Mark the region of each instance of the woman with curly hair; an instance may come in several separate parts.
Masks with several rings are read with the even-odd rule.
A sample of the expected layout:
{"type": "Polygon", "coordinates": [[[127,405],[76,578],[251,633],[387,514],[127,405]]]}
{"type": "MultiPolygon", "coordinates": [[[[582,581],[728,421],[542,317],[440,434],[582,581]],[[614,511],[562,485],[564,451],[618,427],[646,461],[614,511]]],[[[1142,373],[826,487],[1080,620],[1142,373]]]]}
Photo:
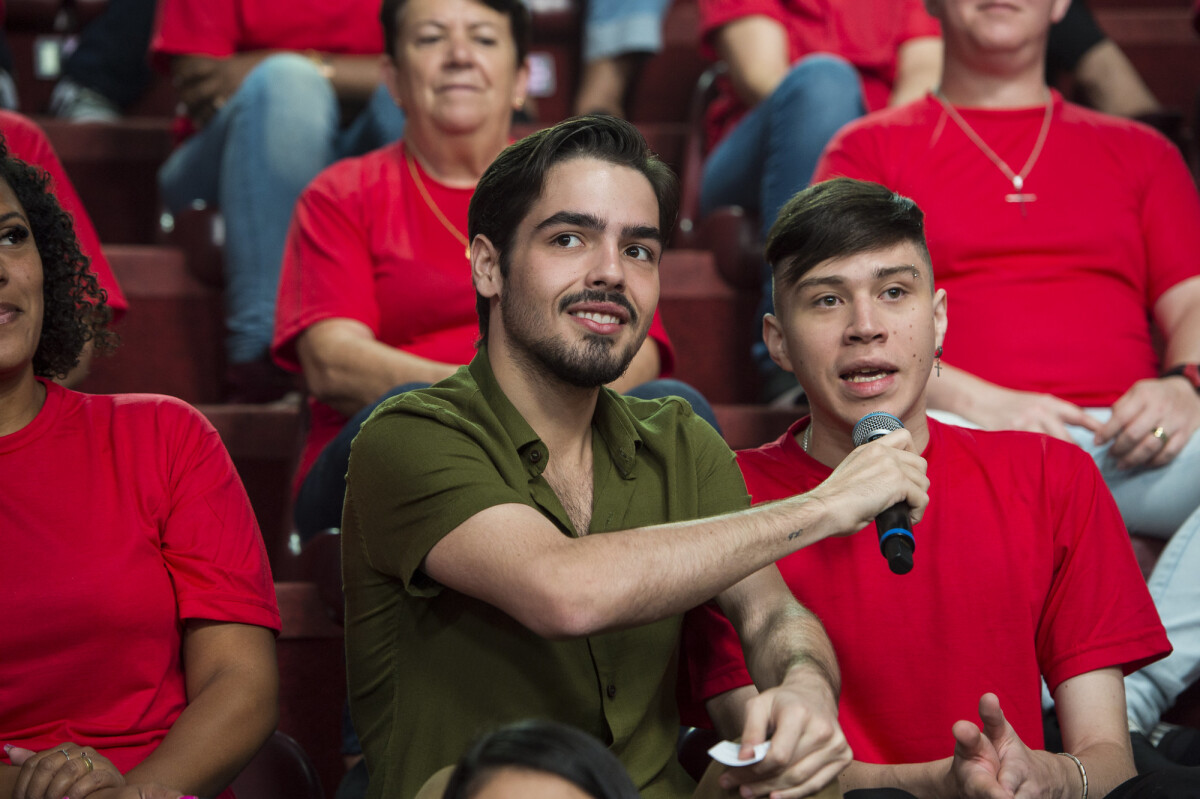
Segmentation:
{"type": "Polygon", "coordinates": [[[45,174],[12,157],[0,146],[0,520],[0,799],[151,799],[220,794],[275,728],[278,686],[273,637],[280,623],[264,548],[246,494],[217,433],[198,412],[176,399],[149,395],[84,395],[52,382],[72,369],[87,341],[99,352],[112,347],[105,298],[79,249],[70,219],[47,190],[45,174]]]}

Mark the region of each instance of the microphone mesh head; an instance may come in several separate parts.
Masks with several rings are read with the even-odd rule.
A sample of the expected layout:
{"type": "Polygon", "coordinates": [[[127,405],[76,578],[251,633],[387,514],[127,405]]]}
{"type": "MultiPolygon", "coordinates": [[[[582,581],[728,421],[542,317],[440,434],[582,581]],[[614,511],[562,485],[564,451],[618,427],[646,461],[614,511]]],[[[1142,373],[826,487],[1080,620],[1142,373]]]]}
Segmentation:
{"type": "Polygon", "coordinates": [[[856,447],[874,440],[890,432],[904,428],[900,418],[885,412],[872,412],[861,418],[855,425],[852,432],[852,440],[856,447]]]}

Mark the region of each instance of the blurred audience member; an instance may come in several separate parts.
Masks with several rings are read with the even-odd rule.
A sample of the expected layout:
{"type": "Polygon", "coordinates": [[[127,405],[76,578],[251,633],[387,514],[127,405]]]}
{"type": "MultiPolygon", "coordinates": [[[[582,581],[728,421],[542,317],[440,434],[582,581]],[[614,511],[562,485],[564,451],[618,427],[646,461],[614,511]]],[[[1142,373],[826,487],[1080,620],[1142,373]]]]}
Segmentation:
{"type": "Polygon", "coordinates": [[[53,116],[77,122],[112,122],[120,118],[122,111],[145,93],[153,77],[147,54],[155,16],[156,0],[109,0],[97,17],[84,26],[63,62],[63,74],[51,94],[49,110],[53,116]]]}
{"type": "MultiPolygon", "coordinates": [[[[723,205],[738,205],[758,215],[764,241],[781,205],[809,182],[822,149],[838,128],[866,112],[915,99],[935,84],[940,66],[938,27],[919,0],[810,0],[796,3],[768,0],[731,3],[715,0],[700,0],[701,28],[705,51],[728,64],[729,76],[709,110],[707,132],[711,150],[703,173],[700,210],[706,212],[723,205]]],[[[754,356],[767,377],[766,398],[772,398],[796,385],[794,378],[775,367],[755,333],[754,356]]],[[[763,296],[759,317],[771,309],[769,268],[764,265],[763,296]]]]}
{"type": "Polygon", "coordinates": [[[158,174],[164,200],[173,213],[201,203],[220,208],[225,219],[225,254],[230,400],[268,401],[285,392],[292,381],[270,361],[269,353],[282,252],[292,211],[301,190],[324,168],[340,157],[360,154],[396,139],[403,131],[403,115],[380,82],[380,57],[383,47],[378,0],[352,0],[338,5],[312,0],[298,4],[274,0],[163,0],[152,50],[160,62],[168,62],[192,133],[171,155],[158,174]]]}
{"type": "Polygon", "coordinates": [[[449,776],[443,799],[498,799],[522,796],[556,796],[565,799],[638,799],[639,793],[619,760],[595,738],[569,725],[548,721],[528,721],[515,723],[483,736],[465,752],[449,776]]]}
{"type": "Polygon", "coordinates": [[[1085,0],[1071,0],[1066,16],[1051,26],[1047,48],[1047,82],[1054,86],[1064,73],[1072,75],[1076,86],[1089,106],[1108,114],[1133,118],[1138,118],[1161,112],[1161,106],[1124,53],[1100,28],[1085,0]]]}
{"type": "Polygon", "coordinates": [[[644,58],[662,49],[662,22],[671,0],[587,0],[583,27],[583,70],[574,105],[577,114],[600,113],[624,116],[626,93],[644,58]]]}

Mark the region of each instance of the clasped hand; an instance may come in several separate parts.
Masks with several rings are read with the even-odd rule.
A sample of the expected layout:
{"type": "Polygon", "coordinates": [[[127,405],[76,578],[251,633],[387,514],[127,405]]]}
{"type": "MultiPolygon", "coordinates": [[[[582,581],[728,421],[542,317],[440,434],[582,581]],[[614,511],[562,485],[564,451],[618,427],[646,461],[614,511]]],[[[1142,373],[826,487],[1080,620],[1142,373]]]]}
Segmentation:
{"type": "Polygon", "coordinates": [[[55,747],[39,752],[14,746],[7,751],[13,765],[21,768],[12,794],[12,799],[85,799],[181,799],[181,792],[155,785],[128,785],[123,774],[107,759],[89,747],[81,747],[71,742],[64,742],[55,747]]]}

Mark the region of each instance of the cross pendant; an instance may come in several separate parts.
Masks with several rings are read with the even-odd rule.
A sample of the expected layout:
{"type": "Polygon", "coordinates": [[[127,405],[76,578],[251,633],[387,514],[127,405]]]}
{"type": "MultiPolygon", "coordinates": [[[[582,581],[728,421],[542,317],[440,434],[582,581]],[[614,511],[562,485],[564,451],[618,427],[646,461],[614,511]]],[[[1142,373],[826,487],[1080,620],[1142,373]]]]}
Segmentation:
{"type": "Polygon", "coordinates": [[[1011,193],[1004,196],[1007,203],[1020,203],[1022,216],[1026,216],[1025,202],[1034,202],[1037,198],[1035,194],[1029,193],[1011,193]]]}
{"type": "Polygon", "coordinates": [[[940,377],[940,371],[942,366],[941,362],[940,357],[935,360],[935,367],[937,375],[940,377]]]}

